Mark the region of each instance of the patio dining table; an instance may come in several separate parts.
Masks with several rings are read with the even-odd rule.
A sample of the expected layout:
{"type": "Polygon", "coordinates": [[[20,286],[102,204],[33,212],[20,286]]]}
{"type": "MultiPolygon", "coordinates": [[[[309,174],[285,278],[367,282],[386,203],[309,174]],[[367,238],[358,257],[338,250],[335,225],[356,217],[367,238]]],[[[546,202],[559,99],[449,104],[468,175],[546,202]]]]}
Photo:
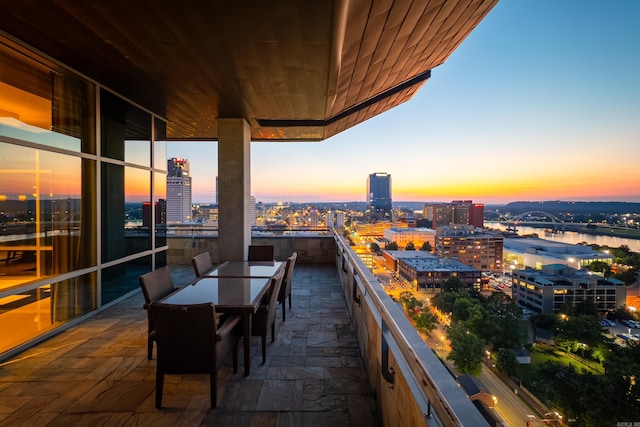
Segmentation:
{"type": "Polygon", "coordinates": [[[211,277],[272,277],[282,268],[285,263],[280,261],[226,261],[210,272],[209,272],[204,276],[211,277]]]}
{"type": "Polygon", "coordinates": [[[257,262],[239,261],[224,263],[207,275],[196,279],[195,281],[164,298],[162,302],[170,304],[194,304],[210,302],[215,305],[216,312],[223,313],[240,314],[243,320],[244,376],[250,375],[251,354],[250,349],[252,316],[258,309],[271,283],[271,279],[283,266],[284,262],[257,262]]]}

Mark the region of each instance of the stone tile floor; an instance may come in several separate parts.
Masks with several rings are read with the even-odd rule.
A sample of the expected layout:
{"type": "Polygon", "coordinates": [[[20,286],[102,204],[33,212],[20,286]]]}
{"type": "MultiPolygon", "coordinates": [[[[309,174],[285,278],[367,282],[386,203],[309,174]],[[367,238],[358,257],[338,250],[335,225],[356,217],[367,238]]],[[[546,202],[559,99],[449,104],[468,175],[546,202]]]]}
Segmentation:
{"type": "MultiPolygon", "coordinates": [[[[242,371],[242,345],[240,349],[238,373],[233,374],[230,359],[226,360],[218,375],[218,407],[211,410],[207,375],[166,375],[162,410],[154,408],[155,386],[155,347],[153,360],[146,359],[147,327],[142,295],[138,294],[108,309],[88,320],[0,364],[0,426],[131,426],[135,425],[174,426],[295,426],[306,427],[377,426],[376,406],[365,377],[363,364],[349,318],[334,266],[296,264],[293,283],[293,309],[287,312],[287,322],[281,322],[281,308],[278,306],[277,336],[274,344],[269,341],[266,364],[262,365],[259,336],[252,339],[252,373],[246,378],[242,371]]],[[[190,266],[171,266],[176,284],[187,284],[194,277],[190,266]]]]}

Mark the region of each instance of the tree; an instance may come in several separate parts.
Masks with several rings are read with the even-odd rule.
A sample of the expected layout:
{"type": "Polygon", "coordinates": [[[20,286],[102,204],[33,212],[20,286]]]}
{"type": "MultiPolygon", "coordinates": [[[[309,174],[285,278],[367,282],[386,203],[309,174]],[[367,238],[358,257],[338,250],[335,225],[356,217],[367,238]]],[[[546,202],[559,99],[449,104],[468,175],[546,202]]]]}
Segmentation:
{"type": "Polygon", "coordinates": [[[421,251],[432,252],[433,249],[431,243],[427,241],[425,241],[422,246],[421,249],[421,251]]]}
{"type": "Polygon", "coordinates": [[[452,350],[447,357],[448,360],[452,360],[457,371],[462,374],[468,374],[477,376],[481,373],[482,367],[482,359],[484,356],[484,345],[481,339],[469,331],[461,324],[455,324],[448,328],[448,336],[452,350]]]}
{"type": "Polygon", "coordinates": [[[456,322],[459,321],[465,321],[469,319],[471,306],[472,307],[478,303],[470,297],[463,297],[461,296],[456,299],[453,305],[452,316],[452,321],[456,322]]]}
{"type": "Polygon", "coordinates": [[[577,315],[566,318],[566,320],[559,322],[556,337],[556,342],[560,345],[566,347],[574,352],[580,350],[583,357],[584,355],[584,350],[588,348],[594,348],[604,341],[603,334],[605,330],[600,323],[598,317],[587,315],[577,315]]]}
{"type": "Polygon", "coordinates": [[[412,293],[407,291],[405,291],[399,294],[399,300],[408,312],[413,312],[417,306],[420,310],[423,306],[423,302],[414,297],[412,293]]]}
{"type": "Polygon", "coordinates": [[[503,372],[509,376],[514,376],[517,372],[518,363],[515,354],[511,351],[504,348],[500,348],[495,354],[496,366],[503,372]]]}
{"type": "Polygon", "coordinates": [[[389,250],[398,250],[398,246],[397,242],[391,242],[387,244],[386,249],[389,250]]]}
{"type": "Polygon", "coordinates": [[[637,279],[638,275],[638,271],[637,270],[633,268],[629,268],[629,269],[613,274],[613,277],[624,282],[627,286],[634,283],[637,279]]]}
{"type": "Polygon", "coordinates": [[[520,320],[522,317],[522,311],[515,301],[505,294],[506,293],[493,293],[486,301],[485,308],[488,315],[488,320],[482,329],[482,336],[488,341],[492,342],[495,347],[520,347],[523,340],[521,335],[520,320]]]}
{"type": "Polygon", "coordinates": [[[604,277],[609,277],[611,274],[611,269],[610,265],[605,262],[601,261],[594,261],[587,267],[589,271],[603,273],[604,277]]]}
{"type": "Polygon", "coordinates": [[[435,296],[432,300],[432,304],[438,308],[441,311],[445,313],[452,313],[455,301],[462,296],[469,296],[468,292],[464,291],[456,292],[445,292],[443,291],[435,296]]]}
{"type": "Polygon", "coordinates": [[[459,277],[455,276],[449,277],[446,281],[441,284],[442,290],[444,292],[448,292],[461,290],[466,288],[466,287],[459,277]]]}
{"type": "Polygon", "coordinates": [[[405,245],[405,250],[410,251],[414,251],[416,250],[415,246],[413,242],[408,242],[406,246],[405,245]]]}
{"type": "Polygon", "coordinates": [[[378,244],[376,243],[371,243],[370,246],[370,251],[377,254],[379,251],[380,253],[380,248],[378,244]]]}
{"type": "Polygon", "coordinates": [[[437,318],[431,311],[423,310],[414,314],[413,318],[418,329],[421,330],[425,329],[429,332],[433,331],[436,327],[437,322],[437,318]]]}
{"type": "Polygon", "coordinates": [[[556,326],[557,318],[554,314],[548,313],[534,313],[529,319],[530,322],[533,328],[538,328],[547,330],[551,331],[555,330],[556,326]]]}

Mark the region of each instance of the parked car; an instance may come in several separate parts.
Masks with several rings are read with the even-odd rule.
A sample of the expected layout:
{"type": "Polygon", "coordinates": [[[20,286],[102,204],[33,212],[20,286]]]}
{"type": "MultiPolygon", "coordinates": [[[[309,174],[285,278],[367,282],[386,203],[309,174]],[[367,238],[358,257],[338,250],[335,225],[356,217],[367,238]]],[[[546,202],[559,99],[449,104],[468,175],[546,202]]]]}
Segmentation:
{"type": "Polygon", "coordinates": [[[621,321],[621,323],[630,328],[640,328],[640,324],[637,321],[628,319],[625,319],[621,321]]]}
{"type": "Polygon", "coordinates": [[[605,327],[608,327],[615,326],[615,322],[612,321],[608,319],[604,318],[600,320],[601,325],[605,327]]]}

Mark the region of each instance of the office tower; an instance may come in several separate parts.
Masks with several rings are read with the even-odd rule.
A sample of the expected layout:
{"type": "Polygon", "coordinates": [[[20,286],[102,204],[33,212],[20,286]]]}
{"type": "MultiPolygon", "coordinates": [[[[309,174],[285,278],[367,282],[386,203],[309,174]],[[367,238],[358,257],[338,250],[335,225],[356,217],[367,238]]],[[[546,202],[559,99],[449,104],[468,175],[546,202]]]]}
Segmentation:
{"type": "Polygon", "coordinates": [[[216,176],[215,181],[215,203],[217,206],[218,202],[218,197],[219,193],[218,191],[219,185],[218,176],[216,176]]]}
{"type": "Polygon", "coordinates": [[[168,159],[167,192],[166,207],[167,223],[177,223],[190,222],[192,219],[192,195],[191,178],[189,175],[189,164],[188,160],[180,158],[168,159]]]}
{"type": "Polygon", "coordinates": [[[480,203],[471,203],[469,210],[469,225],[472,225],[478,228],[484,228],[484,204],[480,203]]]}
{"type": "Polygon", "coordinates": [[[438,227],[435,233],[435,254],[441,258],[451,258],[473,267],[481,271],[502,271],[503,251],[503,237],[501,233],[495,233],[485,232],[471,225],[451,225],[438,227]]]}
{"type": "Polygon", "coordinates": [[[254,196],[250,196],[250,225],[253,227],[257,226],[256,225],[256,200],[254,196]]]}
{"type": "Polygon", "coordinates": [[[451,224],[453,222],[452,211],[451,205],[449,204],[439,203],[441,204],[433,204],[425,206],[425,218],[426,218],[432,221],[432,229],[435,229],[440,226],[447,225],[451,224]]]}
{"type": "Polygon", "coordinates": [[[392,208],[391,185],[391,178],[390,174],[384,173],[374,173],[369,175],[367,182],[367,208],[369,211],[369,217],[370,221],[380,220],[387,221],[392,221],[392,208]]]}
{"type": "Polygon", "coordinates": [[[187,159],[182,158],[178,157],[179,158],[172,158],[167,160],[167,166],[168,176],[179,177],[185,176],[189,176],[189,163],[187,159]]]}
{"type": "Polygon", "coordinates": [[[470,205],[473,203],[469,200],[464,201],[458,200],[451,202],[452,214],[452,224],[469,224],[469,215],[470,205]]]}
{"type": "Polygon", "coordinates": [[[319,225],[319,221],[320,217],[319,212],[317,209],[312,209],[310,212],[310,227],[313,229],[317,229],[319,225]]]}
{"type": "Polygon", "coordinates": [[[472,225],[478,228],[483,228],[484,222],[484,204],[478,203],[474,203],[470,200],[456,200],[449,203],[429,203],[425,204],[423,210],[424,218],[432,222],[432,229],[443,226],[447,226],[451,224],[472,225]]]}
{"type": "Polygon", "coordinates": [[[340,211],[336,211],[335,217],[336,215],[335,222],[335,227],[339,228],[343,228],[344,226],[345,219],[344,214],[344,212],[340,211]]]}
{"type": "Polygon", "coordinates": [[[334,212],[330,211],[328,211],[326,212],[326,216],[325,223],[327,228],[334,227],[335,223],[335,217],[334,212]]]}

